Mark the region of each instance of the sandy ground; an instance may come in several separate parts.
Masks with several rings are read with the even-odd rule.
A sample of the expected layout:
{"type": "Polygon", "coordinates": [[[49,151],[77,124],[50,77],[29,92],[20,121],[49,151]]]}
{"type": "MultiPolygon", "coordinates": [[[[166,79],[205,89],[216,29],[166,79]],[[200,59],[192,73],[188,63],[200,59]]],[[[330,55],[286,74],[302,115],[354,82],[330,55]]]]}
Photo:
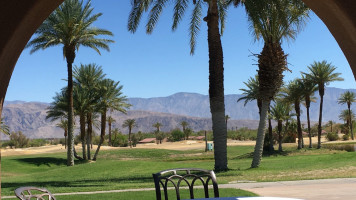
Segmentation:
{"type": "MultiPolygon", "coordinates": [[[[205,149],[205,141],[185,140],[186,141],[174,142],[165,142],[161,144],[150,143],[146,144],[138,144],[136,148],[164,149],[179,150],[201,149],[205,149]]],[[[36,147],[25,148],[13,149],[8,148],[6,149],[1,149],[1,156],[29,155],[35,154],[54,153],[60,152],[64,152],[67,150],[61,145],[46,145],[48,146],[36,147]]],[[[227,146],[239,146],[237,145],[244,146],[255,145],[255,141],[246,141],[228,140],[227,146]]],[[[124,149],[129,147],[116,147],[102,146],[100,150],[117,149],[124,149]]],[[[322,139],[322,143],[336,143],[334,142],[340,143],[344,141],[327,142],[324,137],[322,139]]],[[[309,138],[304,138],[305,145],[309,145],[309,138]]],[[[317,143],[317,137],[312,138],[313,143],[317,143]]],[[[77,144],[76,149],[80,150],[81,146],[77,144]]],[[[94,145],[93,148],[96,149],[96,145],[94,145]]],[[[287,143],[282,145],[288,145],[287,143]]],[[[212,143],[212,141],[209,142],[212,143]]]]}

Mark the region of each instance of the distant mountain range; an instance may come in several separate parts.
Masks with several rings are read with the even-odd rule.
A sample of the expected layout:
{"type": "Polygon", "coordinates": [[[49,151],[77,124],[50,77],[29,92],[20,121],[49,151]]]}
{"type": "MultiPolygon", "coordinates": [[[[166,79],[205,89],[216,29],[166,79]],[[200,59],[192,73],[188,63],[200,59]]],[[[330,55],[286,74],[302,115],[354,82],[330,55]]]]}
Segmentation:
{"type": "MultiPolygon", "coordinates": [[[[159,122],[163,124],[162,131],[168,131],[174,128],[180,128],[179,123],[184,120],[187,121],[191,128],[196,131],[201,130],[211,130],[211,125],[209,99],[208,95],[204,95],[193,93],[177,93],[167,97],[147,98],[129,98],[129,103],[133,105],[127,115],[116,112],[110,113],[116,121],[113,125],[114,128],[118,128],[126,134],[127,130],[121,127],[123,121],[129,118],[133,118],[137,120],[138,126],[133,131],[149,132],[154,130],[152,124],[159,122]]],[[[63,137],[63,132],[60,128],[56,127],[56,123],[46,119],[46,110],[49,104],[48,103],[16,101],[5,101],[2,115],[5,119],[6,124],[10,126],[11,131],[21,131],[31,138],[42,138],[63,137]]],[[[258,109],[255,101],[249,102],[245,107],[243,102],[236,102],[243,95],[225,95],[225,102],[226,112],[231,118],[228,123],[228,129],[244,127],[255,128],[258,126],[258,109]]],[[[337,100],[346,89],[331,88],[327,88],[325,93],[324,100],[323,121],[333,120],[334,121],[339,121],[338,116],[341,110],[346,109],[346,105],[341,105],[337,104],[337,100]]],[[[312,103],[310,115],[312,121],[317,121],[319,112],[319,99],[316,103],[312,103]]],[[[306,111],[303,107],[301,119],[306,122],[306,111]]],[[[356,93],[355,89],[350,90],[356,93]]],[[[356,105],[351,106],[355,109],[356,105]]],[[[318,97],[318,92],[315,97],[318,97]]],[[[6,137],[1,138],[6,139],[6,137]]]]}

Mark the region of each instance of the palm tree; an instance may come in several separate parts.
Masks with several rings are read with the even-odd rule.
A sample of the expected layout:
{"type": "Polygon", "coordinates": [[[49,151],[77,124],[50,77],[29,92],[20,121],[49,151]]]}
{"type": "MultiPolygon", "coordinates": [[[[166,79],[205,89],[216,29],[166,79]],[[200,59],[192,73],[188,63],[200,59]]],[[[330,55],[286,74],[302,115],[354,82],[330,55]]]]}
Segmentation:
{"type": "Polygon", "coordinates": [[[67,139],[68,129],[68,121],[63,119],[62,118],[60,122],[56,124],[56,126],[63,129],[64,130],[65,144],[65,149],[67,145],[66,137],[67,139]]]}
{"type": "Polygon", "coordinates": [[[283,122],[291,118],[290,114],[289,114],[291,110],[290,104],[287,103],[282,101],[283,100],[277,100],[275,104],[271,109],[271,111],[270,113],[272,118],[277,121],[278,139],[279,147],[278,149],[281,153],[282,149],[282,144],[283,136],[282,134],[283,122]]]}
{"type": "Polygon", "coordinates": [[[101,97],[99,102],[98,103],[98,107],[101,114],[101,130],[100,141],[98,145],[97,149],[93,158],[93,160],[96,160],[96,158],[99,152],[101,146],[104,141],[106,125],[106,115],[108,110],[115,111],[113,110],[118,111],[125,114],[127,113],[127,110],[131,105],[127,103],[127,97],[123,95],[122,91],[123,86],[118,84],[121,82],[116,82],[110,79],[105,79],[100,82],[99,95],[101,97]]]}
{"type": "Polygon", "coordinates": [[[283,40],[294,39],[298,33],[305,24],[305,21],[308,17],[308,9],[302,1],[288,0],[272,0],[267,2],[264,0],[255,0],[251,1],[244,1],[244,3],[250,23],[250,27],[255,38],[258,40],[262,38],[264,41],[264,46],[262,51],[258,56],[258,68],[259,94],[262,100],[261,114],[256,142],[253,159],[251,166],[253,168],[258,167],[262,158],[265,129],[267,114],[270,103],[283,83],[283,72],[288,69],[287,66],[287,56],[283,51],[281,44],[283,40]]]}
{"type": "Polygon", "coordinates": [[[163,125],[161,123],[157,122],[154,124],[153,123],[153,127],[157,128],[156,129],[156,132],[159,133],[160,131],[160,127],[163,125]]]}
{"type": "Polygon", "coordinates": [[[227,125],[228,120],[231,118],[229,115],[225,115],[225,120],[227,125]]]}
{"type": "Polygon", "coordinates": [[[320,99],[319,122],[318,127],[318,142],[317,149],[321,148],[321,141],[322,121],[323,99],[325,91],[325,86],[334,81],[340,81],[344,80],[344,79],[340,77],[341,73],[333,73],[336,69],[336,67],[324,60],[325,61],[319,62],[314,61],[314,63],[309,66],[308,65],[309,73],[303,73],[307,79],[309,79],[315,84],[318,86],[318,87],[320,99]]]}
{"type": "Polygon", "coordinates": [[[352,110],[350,110],[346,109],[348,110],[342,110],[340,114],[339,115],[339,119],[344,121],[346,125],[349,129],[350,125],[350,123],[355,117],[355,115],[352,110]]]}
{"type": "Polygon", "coordinates": [[[111,139],[112,133],[111,129],[112,131],[112,123],[117,121],[113,118],[111,117],[113,116],[108,116],[106,120],[107,120],[109,128],[109,141],[108,142],[109,146],[112,146],[112,140],[111,139]]]}
{"type": "Polygon", "coordinates": [[[53,46],[63,45],[63,55],[66,59],[67,63],[68,79],[68,117],[68,140],[67,163],[68,166],[74,166],[74,153],[73,148],[74,144],[73,125],[73,90],[72,67],[76,54],[80,46],[90,47],[100,54],[99,48],[101,48],[109,51],[108,44],[113,42],[112,40],[97,38],[97,36],[102,35],[112,36],[113,34],[109,31],[102,29],[92,27],[92,25],[102,14],[100,13],[96,14],[92,14],[93,10],[91,7],[91,3],[89,0],[84,6],[82,0],[65,0],[63,4],[58,7],[43,23],[37,30],[35,33],[36,37],[29,42],[26,47],[32,47],[31,54],[41,49],[46,49],[53,46]]]}
{"type": "Polygon", "coordinates": [[[5,123],[3,118],[1,118],[0,123],[0,132],[2,132],[7,135],[10,135],[10,132],[9,128],[5,123]]]}
{"type": "Polygon", "coordinates": [[[344,104],[346,103],[348,107],[348,113],[350,114],[349,119],[350,119],[350,123],[351,139],[354,140],[353,130],[351,114],[351,106],[353,102],[356,102],[355,93],[354,93],[350,91],[346,91],[345,93],[341,94],[340,98],[338,99],[338,103],[340,104],[344,104]]]}
{"type": "Polygon", "coordinates": [[[331,120],[329,120],[327,124],[329,127],[330,125],[330,132],[334,132],[332,131],[333,129],[333,124],[335,124],[335,122],[331,120]]]}
{"type": "MultiPolygon", "coordinates": [[[[215,170],[219,171],[228,169],[227,164],[227,127],[225,121],[224,87],[224,80],[223,53],[220,34],[222,34],[224,29],[225,15],[227,5],[225,0],[193,0],[194,7],[189,27],[191,54],[194,54],[196,42],[196,37],[200,29],[202,18],[202,9],[203,5],[207,5],[207,15],[202,19],[207,22],[208,32],[209,62],[209,88],[210,108],[212,116],[213,129],[215,170]],[[219,30],[219,23],[221,27],[219,30]]],[[[132,5],[132,9],[129,16],[128,25],[129,31],[134,32],[136,31],[143,12],[148,10],[152,5],[149,15],[149,19],[146,28],[146,33],[151,34],[162,12],[162,10],[168,2],[174,2],[174,9],[172,30],[174,31],[182,19],[188,6],[188,0],[174,0],[170,1],[166,0],[161,1],[145,0],[135,0],[132,5]]],[[[233,3],[237,6],[240,2],[240,0],[234,0],[228,2],[233,3]]]]}
{"type": "Polygon", "coordinates": [[[181,121],[180,124],[182,127],[182,131],[185,132],[187,126],[189,125],[188,122],[184,121],[181,121]]]}
{"type": "Polygon", "coordinates": [[[257,74],[254,78],[252,77],[249,78],[248,82],[244,82],[244,83],[247,88],[248,89],[239,89],[244,92],[241,94],[245,96],[243,96],[236,101],[238,102],[242,100],[245,100],[244,105],[245,107],[248,102],[255,100],[257,101],[257,105],[259,110],[259,114],[261,114],[262,102],[262,100],[259,95],[259,87],[258,76],[257,74]]]}
{"type": "Polygon", "coordinates": [[[303,140],[302,130],[300,116],[301,111],[300,110],[300,104],[302,100],[304,97],[304,89],[302,83],[303,82],[299,79],[295,79],[295,80],[289,82],[289,83],[283,90],[284,101],[288,102],[289,103],[294,104],[296,114],[297,118],[297,122],[298,142],[298,149],[299,149],[303,148],[303,144],[302,140],[303,140]]]}
{"type": "Polygon", "coordinates": [[[314,94],[317,89],[316,85],[310,80],[305,78],[302,73],[302,76],[300,84],[302,84],[304,100],[306,109],[307,109],[307,120],[308,128],[309,144],[309,148],[312,148],[312,139],[311,134],[310,117],[309,113],[310,109],[310,106],[311,102],[315,102],[314,98],[314,94]]]}
{"type": "Polygon", "coordinates": [[[129,143],[131,149],[132,147],[131,138],[131,134],[133,127],[136,127],[137,126],[136,123],[135,119],[128,119],[126,120],[125,120],[122,126],[124,128],[126,128],[126,126],[129,130],[129,143]]]}
{"type": "MultiPolygon", "coordinates": [[[[100,82],[104,79],[105,75],[102,70],[101,66],[99,66],[93,63],[85,65],[75,66],[74,70],[73,75],[75,79],[74,84],[74,106],[78,113],[80,117],[80,126],[82,143],[84,150],[85,148],[85,141],[86,139],[87,153],[87,159],[90,160],[91,156],[90,148],[92,135],[93,131],[92,124],[93,126],[93,114],[97,111],[97,107],[98,103],[101,98],[100,92],[101,90],[100,86],[100,82]],[[87,125],[87,134],[85,134],[85,122],[87,125]]],[[[85,150],[83,151],[83,156],[85,156],[85,150]]]]}

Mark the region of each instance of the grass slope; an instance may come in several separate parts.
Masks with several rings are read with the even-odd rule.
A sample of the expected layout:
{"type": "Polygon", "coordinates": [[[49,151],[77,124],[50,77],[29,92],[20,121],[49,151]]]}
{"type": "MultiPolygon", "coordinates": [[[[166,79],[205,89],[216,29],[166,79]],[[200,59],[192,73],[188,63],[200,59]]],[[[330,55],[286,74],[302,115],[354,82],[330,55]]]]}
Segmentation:
{"type": "MultiPolygon", "coordinates": [[[[154,188],[152,173],[171,168],[184,167],[191,167],[209,169],[214,169],[213,152],[206,153],[200,150],[179,151],[156,149],[123,149],[119,150],[101,151],[97,161],[88,163],[77,162],[74,167],[66,167],[65,153],[41,155],[23,156],[3,157],[1,163],[1,177],[2,185],[1,196],[13,195],[14,189],[23,186],[30,186],[45,187],[53,193],[112,190],[134,188],[154,188]]],[[[356,177],[356,153],[324,149],[311,149],[295,150],[294,146],[285,148],[286,152],[264,157],[260,168],[250,170],[252,146],[236,146],[228,147],[229,171],[217,173],[218,184],[241,181],[273,181],[330,178],[343,177],[356,177]]],[[[107,199],[111,194],[97,194],[97,199],[107,199]]],[[[62,196],[58,199],[75,199],[67,196],[62,196]]],[[[227,190],[227,196],[232,196],[231,191],[227,190]]],[[[153,191],[148,191],[147,194],[155,195],[153,191]]],[[[135,192],[126,195],[136,195],[135,192]]],[[[147,196],[145,191],[142,196],[147,196]]]]}

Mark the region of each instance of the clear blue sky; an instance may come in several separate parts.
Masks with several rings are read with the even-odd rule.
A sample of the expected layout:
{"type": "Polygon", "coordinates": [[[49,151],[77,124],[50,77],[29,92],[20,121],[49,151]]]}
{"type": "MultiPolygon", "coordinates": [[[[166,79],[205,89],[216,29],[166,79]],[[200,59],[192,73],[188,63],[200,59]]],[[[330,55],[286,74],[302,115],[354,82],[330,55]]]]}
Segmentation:
{"type": "MultiPolygon", "coordinates": [[[[113,31],[115,43],[110,46],[111,52],[102,51],[102,56],[90,49],[81,46],[75,60],[75,65],[91,63],[95,63],[102,66],[107,77],[121,82],[124,86],[123,93],[129,97],[152,97],[167,96],[179,92],[192,92],[204,94],[208,94],[208,63],[207,32],[206,23],[202,22],[201,31],[198,37],[196,52],[194,56],[190,56],[188,30],[191,8],[186,14],[181,24],[175,32],[171,32],[172,18],[172,11],[171,6],[164,11],[156,28],[151,36],[145,33],[146,14],[142,19],[139,28],[135,34],[127,32],[127,20],[131,5],[129,0],[93,0],[92,4],[95,13],[102,12],[103,16],[99,18],[95,26],[113,31]]],[[[66,63],[62,55],[62,47],[53,47],[30,55],[28,49],[24,50],[19,59],[14,70],[6,96],[6,100],[17,100],[51,102],[53,97],[66,83],[63,79],[67,78],[66,63]]],[[[284,51],[288,54],[289,67],[293,72],[285,72],[285,82],[299,76],[301,71],[306,71],[308,66],[314,61],[327,60],[337,67],[337,72],[341,72],[345,81],[333,83],[328,86],[348,89],[356,87],[355,80],[346,58],[327,28],[315,14],[311,14],[310,21],[294,42],[283,44],[284,51]]],[[[256,59],[250,54],[260,53],[263,43],[254,41],[248,29],[247,17],[243,8],[233,8],[229,9],[225,32],[222,38],[222,42],[224,53],[225,83],[225,94],[231,94],[242,93],[238,90],[245,87],[243,83],[256,74],[256,59]]]]}

